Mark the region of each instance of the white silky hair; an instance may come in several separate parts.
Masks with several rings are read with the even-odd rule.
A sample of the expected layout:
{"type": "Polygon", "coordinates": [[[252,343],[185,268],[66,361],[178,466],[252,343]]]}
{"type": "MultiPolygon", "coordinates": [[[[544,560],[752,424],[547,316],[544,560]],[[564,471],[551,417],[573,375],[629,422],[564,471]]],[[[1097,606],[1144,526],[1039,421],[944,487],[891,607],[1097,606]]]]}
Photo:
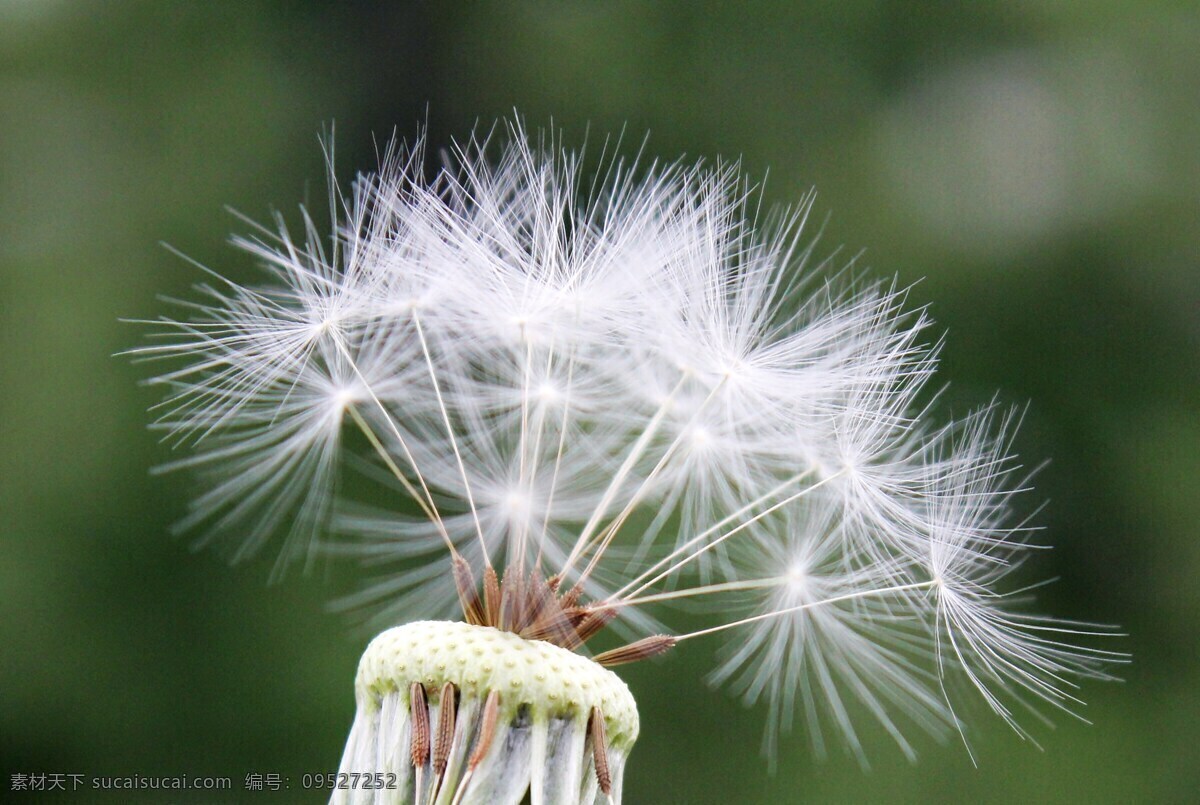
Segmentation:
{"type": "Polygon", "coordinates": [[[759,195],[732,165],[630,165],[606,151],[593,169],[553,137],[533,140],[518,123],[460,145],[427,177],[423,143],[388,148],[376,173],[358,176],[347,196],[330,183],[335,235],[326,239],[306,212],[300,240],[282,222],[234,242],[262,264],[268,280],[252,288],[213,276],[179,317],[156,321],[155,342],[133,352],[180,364],[155,378],[167,391],[156,427],[194,452],[170,465],[198,468],[207,482],[183,525],[230,544],[239,559],[283,532],[280,567],[326,552],[358,556],[372,571],[351,605],[373,604],[388,622],[446,615],[458,601],[446,560],[450,545],[475,567],[537,567],[620,607],[622,629],[643,634],[671,611],[643,606],[695,595],[718,625],[679,639],[730,630],[714,682],[731,682],[748,700],[769,702],[768,752],[799,709],[815,748],[824,753],[828,722],[855,755],[864,756],[855,719],[872,717],[910,755],[905,724],[936,733],[961,729],[945,681],[957,674],[1021,734],[1011,699],[1072,708],[1074,677],[1100,677],[1118,655],[1073,645],[1101,629],[1017,613],[1002,588],[1027,548],[1028,528],[1006,525],[1019,479],[1008,447],[1015,420],[992,405],[958,423],[934,424],[927,391],[939,344],[926,342],[927,315],[908,306],[908,290],[814,262],[800,235],[814,198],[783,214],[759,216],[759,195]],[[385,495],[368,501],[341,500],[339,474],[348,468],[381,482],[385,495]]]}

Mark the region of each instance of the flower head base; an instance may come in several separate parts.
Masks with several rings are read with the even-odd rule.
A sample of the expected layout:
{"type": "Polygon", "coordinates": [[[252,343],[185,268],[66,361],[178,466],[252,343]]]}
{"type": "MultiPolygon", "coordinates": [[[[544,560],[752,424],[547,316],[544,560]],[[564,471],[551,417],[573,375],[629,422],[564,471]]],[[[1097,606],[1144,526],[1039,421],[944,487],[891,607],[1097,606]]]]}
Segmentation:
{"type": "Polygon", "coordinates": [[[449,634],[499,634],[527,658],[589,652],[596,642],[610,642],[586,667],[642,660],[698,637],[726,633],[731,639],[713,679],[769,702],[768,750],[800,711],[819,753],[829,727],[862,758],[850,697],[910,755],[908,729],[964,731],[947,694],[946,678],[963,675],[1001,717],[1018,726],[1004,698],[1022,694],[1070,712],[1074,677],[1102,677],[1119,655],[1073,644],[1105,630],[1013,613],[1004,586],[1028,548],[1029,528],[1008,523],[1021,478],[1007,445],[1013,422],[991,406],[955,425],[933,426],[920,396],[935,367],[936,348],[924,344],[925,314],[907,311],[904,290],[807,265],[810,250],[796,246],[811,200],[758,231],[754,201],[735,169],[674,166],[637,170],[612,159],[591,176],[557,143],[532,145],[518,125],[496,155],[488,142],[471,142],[430,179],[423,176],[421,148],[388,151],[379,173],[360,177],[342,205],[332,246],[306,217],[302,244],[284,227],[238,243],[262,259],[272,281],[260,287],[209,285],[187,319],[156,322],[166,339],[136,352],[183,363],[156,379],[168,390],[159,426],[198,452],[178,463],[211,472],[188,524],[241,535],[238,557],[286,529],[282,563],[328,553],[358,554],[380,575],[350,602],[374,606],[385,623],[461,616],[467,626],[417,624],[368,650],[357,720],[344,763],[398,769],[405,739],[422,751],[410,757],[416,798],[508,797],[525,784],[538,804],[554,786],[538,764],[558,723],[571,770],[587,764],[577,748],[588,717],[595,783],[620,795],[620,768],[637,729],[601,703],[562,716],[545,700],[513,698],[502,680],[486,689],[438,667],[449,634]],[[411,725],[438,721],[447,684],[460,699],[451,742],[459,754],[439,768],[411,725]],[[677,635],[657,622],[680,598],[700,602],[717,614],[709,628],[677,635]],[[334,496],[348,467],[400,505],[384,509],[334,496]],[[478,788],[497,751],[514,764],[503,796],[478,788]],[[381,671],[376,655],[401,635],[432,635],[381,671]],[[506,736],[471,771],[470,741],[506,736]]]}
{"type": "MultiPolygon", "coordinates": [[[[534,802],[563,803],[619,801],[625,760],[639,731],[636,703],[621,679],[589,659],[541,640],[530,640],[491,627],[449,622],[419,622],[387,630],[372,641],[360,663],[356,685],[358,711],[339,770],[351,775],[363,768],[395,776],[373,799],[383,802],[480,803],[519,803],[528,791],[534,802]]],[[[348,791],[333,799],[358,802],[348,791]]]]}

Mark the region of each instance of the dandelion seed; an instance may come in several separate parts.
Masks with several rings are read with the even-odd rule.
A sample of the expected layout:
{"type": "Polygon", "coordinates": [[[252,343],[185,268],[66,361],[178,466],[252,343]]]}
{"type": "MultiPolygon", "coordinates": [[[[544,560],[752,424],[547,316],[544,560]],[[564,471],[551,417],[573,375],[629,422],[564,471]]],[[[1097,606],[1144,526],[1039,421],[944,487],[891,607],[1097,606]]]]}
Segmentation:
{"type": "Polygon", "coordinates": [[[282,565],[325,552],[362,558],[369,580],[346,604],[374,608],[390,626],[369,645],[358,670],[356,714],[340,767],[388,787],[335,791],[337,802],[617,802],[639,723],[633,696],[609,666],[644,660],[721,635],[729,639],[711,679],[768,706],[765,752],[775,759],[780,737],[800,719],[817,754],[840,742],[866,764],[862,730],[881,729],[912,757],[911,730],[964,733],[946,682],[961,679],[1022,736],[1031,738],[1013,703],[1073,711],[1078,678],[1103,678],[1122,655],[1078,644],[1106,630],[1014,610],[1008,579],[1027,549],[1028,528],[1008,512],[1021,483],[1007,444],[1015,421],[994,407],[940,428],[918,403],[936,362],[923,311],[908,312],[905,290],[808,265],[812,247],[797,246],[813,199],[757,228],[754,195],[733,166],[633,166],[609,155],[592,174],[555,139],[532,142],[518,124],[506,131],[459,146],[432,178],[422,178],[423,147],[389,149],[378,173],[359,177],[346,199],[333,189],[336,235],[328,245],[306,214],[302,243],[283,226],[234,242],[262,262],[269,280],[257,288],[222,281],[202,286],[182,317],[154,322],[159,340],[134,354],[177,363],[155,380],[167,390],[158,423],[172,441],[193,443],[194,454],[175,463],[211,473],[186,526],[207,525],[206,538],[239,534],[234,556],[250,555],[283,530],[282,565]],[[349,470],[382,487],[373,504],[334,498],[337,475],[349,470]],[[710,626],[685,634],[662,625],[681,602],[710,613],[710,626]]]}

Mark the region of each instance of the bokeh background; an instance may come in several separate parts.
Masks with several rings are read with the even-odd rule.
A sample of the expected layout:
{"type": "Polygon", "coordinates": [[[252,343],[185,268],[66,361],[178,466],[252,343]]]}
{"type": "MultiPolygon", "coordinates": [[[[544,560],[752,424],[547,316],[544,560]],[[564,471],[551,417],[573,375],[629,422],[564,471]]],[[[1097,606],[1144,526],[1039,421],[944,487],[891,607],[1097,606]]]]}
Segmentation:
{"type": "Polygon", "coordinates": [[[1040,594],[1046,612],[1122,624],[1135,659],[1123,684],[1088,687],[1090,727],[1061,718],[1038,752],[996,722],[975,722],[976,770],[960,746],[924,741],[915,767],[879,739],[868,739],[871,772],[839,753],[817,762],[803,733],[785,743],[774,777],[758,754],[763,716],[701,682],[716,646],[698,646],[625,674],[642,707],[644,730],[626,780],[630,803],[875,802],[1189,802],[1200,788],[1200,122],[1200,9],[1193,3],[1116,0],[1100,2],[570,2],[458,3],[116,2],[0,0],[0,753],[5,796],[14,773],[231,775],[235,788],[222,802],[271,799],[240,789],[246,773],[290,775],[292,790],[275,801],[320,801],[297,790],[300,774],[334,769],[353,713],[352,673],[367,636],[327,609],[354,573],[337,567],[267,585],[271,556],[233,568],[167,534],[189,497],[189,478],[148,474],[168,453],[145,428],[154,392],[137,384],[147,370],[111,356],[141,337],[119,317],[153,317],[165,308],[158,295],[184,295],[199,272],[159,246],[161,240],[239,280],[254,271],[225,241],[240,225],[223,205],[260,219],[307,199],[320,209],[326,192],[318,133],[335,122],[339,177],[374,166],[376,140],[427,125],[435,147],[518,110],[532,125],[562,126],[567,143],[625,129],[627,145],[655,158],[740,158],[772,204],[794,201],[814,186],[825,225],[819,253],[857,254],[876,274],[898,276],[947,332],[945,412],[999,399],[1029,407],[1017,447],[1032,463],[1052,459],[1038,478],[1048,539],[1057,546],[1034,570],[1062,580],[1040,594]]]}

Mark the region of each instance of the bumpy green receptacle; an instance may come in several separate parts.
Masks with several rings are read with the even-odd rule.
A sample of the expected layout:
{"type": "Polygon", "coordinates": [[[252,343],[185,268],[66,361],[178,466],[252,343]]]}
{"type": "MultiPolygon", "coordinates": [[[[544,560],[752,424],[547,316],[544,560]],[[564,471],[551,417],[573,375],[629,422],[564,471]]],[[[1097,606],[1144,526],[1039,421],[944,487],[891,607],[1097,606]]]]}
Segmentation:
{"type": "Polygon", "coordinates": [[[356,683],[358,711],[342,763],[342,771],[395,774],[396,787],[388,790],[335,792],[334,802],[405,803],[418,801],[417,781],[420,776],[420,802],[453,803],[457,795],[460,802],[518,803],[528,789],[534,805],[607,802],[597,786],[588,721],[595,707],[603,713],[614,802],[619,802],[624,762],[639,732],[636,703],[621,678],[583,656],[542,641],[531,641],[494,628],[453,622],[419,622],[387,630],[372,641],[360,661],[356,683]],[[412,737],[410,689],[415,681],[425,686],[432,724],[436,725],[441,708],[440,691],[448,681],[459,693],[454,742],[444,778],[436,788],[428,762],[418,776],[409,755],[412,737]],[[497,729],[488,753],[467,779],[465,774],[479,734],[484,702],[493,690],[499,693],[497,729]],[[467,784],[461,793],[456,790],[465,779],[467,784]]]}

